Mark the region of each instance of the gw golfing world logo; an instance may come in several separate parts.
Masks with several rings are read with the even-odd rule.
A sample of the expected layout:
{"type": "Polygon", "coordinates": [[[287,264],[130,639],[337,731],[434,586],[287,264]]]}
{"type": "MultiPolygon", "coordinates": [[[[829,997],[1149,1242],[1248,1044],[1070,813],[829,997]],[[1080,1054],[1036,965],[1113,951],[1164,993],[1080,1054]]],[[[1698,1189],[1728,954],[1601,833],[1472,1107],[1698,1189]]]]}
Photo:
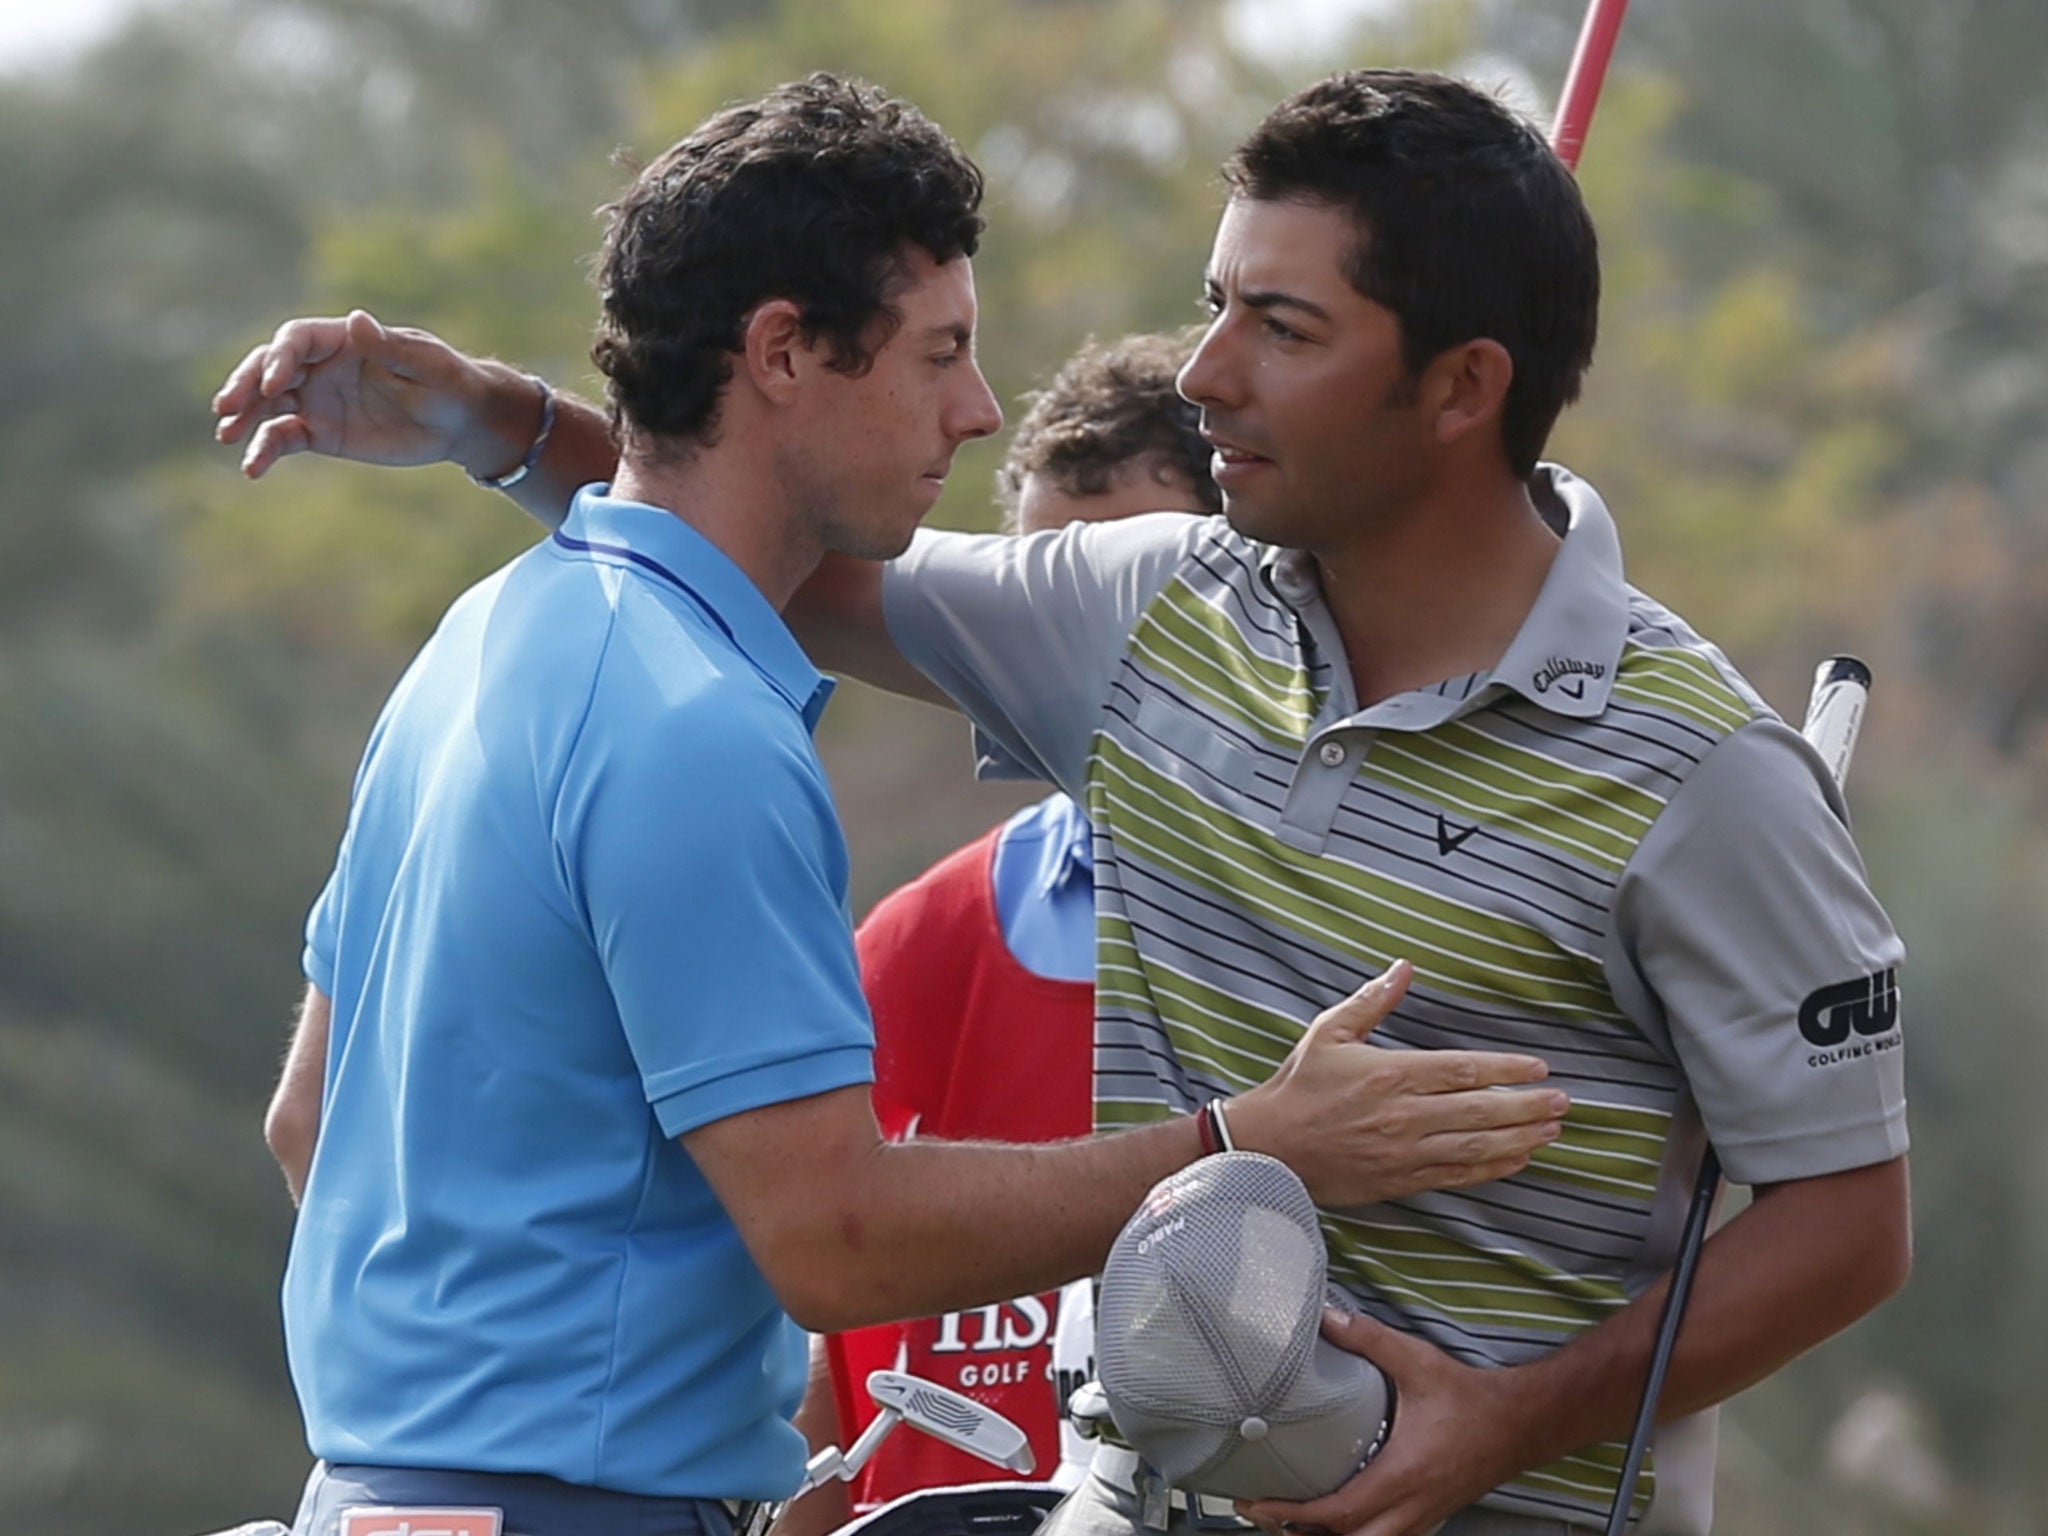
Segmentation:
{"type": "Polygon", "coordinates": [[[1807,1058],[1808,1067],[1823,1067],[1896,1049],[1903,1041],[1898,1031],[1899,993],[1895,968],[1887,968],[1867,976],[1817,989],[1804,1000],[1797,1015],[1800,1034],[1815,1049],[1807,1058]]]}

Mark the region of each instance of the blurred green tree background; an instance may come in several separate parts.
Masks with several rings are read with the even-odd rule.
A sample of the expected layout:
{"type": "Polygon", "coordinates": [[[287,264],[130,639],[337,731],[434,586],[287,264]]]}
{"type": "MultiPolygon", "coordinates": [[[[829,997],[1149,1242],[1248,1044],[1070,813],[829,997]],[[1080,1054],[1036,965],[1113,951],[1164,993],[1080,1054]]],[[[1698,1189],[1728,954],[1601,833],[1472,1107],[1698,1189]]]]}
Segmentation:
{"type": "MultiPolygon", "coordinates": [[[[195,1531],[289,1508],[306,1464],[278,1343],[275,1291],[290,1214],[258,1129],[297,985],[298,928],[339,834],[356,753],[384,690],[452,595],[536,536],[517,514],[445,470],[391,474],[299,460],[252,488],[208,441],[206,399],[228,365],[286,315],[361,305],[590,390],[592,214],[628,173],[717,105],[815,67],[857,72],[919,102],[975,153],[990,177],[981,350],[998,393],[1013,400],[1085,337],[1192,320],[1227,148],[1284,90],[1345,63],[1410,63],[1455,69],[1544,116],[1569,53],[1578,7],[1558,0],[1376,0],[1337,35],[1277,0],[164,0],[64,67],[0,79],[0,667],[0,1529],[49,1536],[195,1531]]],[[[1852,790],[1865,854],[1909,942],[1918,1270],[1903,1298],[1731,1408],[1719,1528],[1732,1533],[2033,1532],[2048,1493],[2047,1122],[2034,1097],[2048,1063],[2048,1001],[2023,968],[2048,921],[2048,12],[2034,0],[1722,0],[1636,8],[1582,171],[1604,238],[1608,293],[1600,362],[1553,450],[1600,485],[1622,520],[1633,576],[1716,638],[1788,714],[1821,654],[1861,653],[1880,679],[1852,790]]],[[[823,733],[867,903],[1020,800],[968,781],[964,733],[939,713],[847,689],[823,733]]],[[[984,527],[999,443],[969,451],[938,517],[984,527]]]]}

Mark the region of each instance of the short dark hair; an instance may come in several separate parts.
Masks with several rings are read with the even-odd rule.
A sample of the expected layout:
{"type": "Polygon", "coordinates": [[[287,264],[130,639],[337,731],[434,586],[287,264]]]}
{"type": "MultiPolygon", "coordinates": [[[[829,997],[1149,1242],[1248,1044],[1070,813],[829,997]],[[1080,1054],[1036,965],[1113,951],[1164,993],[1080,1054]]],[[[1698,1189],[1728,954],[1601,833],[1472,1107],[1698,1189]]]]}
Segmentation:
{"type": "Polygon", "coordinates": [[[1044,389],[1032,393],[998,473],[997,492],[1009,527],[1016,524],[1023,482],[1030,474],[1044,474],[1068,496],[1098,495],[1108,491],[1119,475],[1134,467],[1185,478],[1207,511],[1222,510],[1221,494],[1210,475],[1210,447],[1199,433],[1199,408],[1179,395],[1175,382],[1203,332],[1199,325],[1171,334],[1133,334],[1105,344],[1091,340],[1064,363],[1044,389]]]}
{"type": "Polygon", "coordinates": [[[1514,375],[1502,412],[1502,443],[1514,474],[1531,473],[1559,413],[1577,396],[1595,347],[1599,293],[1598,241],[1575,180],[1535,128],[1485,92],[1439,74],[1397,70],[1356,70],[1333,76],[1280,103],[1233,154],[1223,172],[1235,194],[1266,201],[1313,200],[1350,210],[1361,229],[1345,275],[1361,294],[1393,311],[1400,323],[1406,364],[1413,375],[1447,348],[1481,337],[1499,342],[1513,359],[1514,375]]]}
{"type": "Polygon", "coordinates": [[[599,263],[602,316],[592,358],[607,378],[613,427],[686,443],[710,441],[748,315],[764,300],[781,297],[799,304],[807,333],[830,342],[832,365],[858,375],[899,318],[889,302],[902,278],[905,247],[920,247],[939,263],[975,253],[981,231],[982,173],[954,142],[916,108],[864,83],[819,73],[717,113],[646,168],[612,205],[599,263]]]}

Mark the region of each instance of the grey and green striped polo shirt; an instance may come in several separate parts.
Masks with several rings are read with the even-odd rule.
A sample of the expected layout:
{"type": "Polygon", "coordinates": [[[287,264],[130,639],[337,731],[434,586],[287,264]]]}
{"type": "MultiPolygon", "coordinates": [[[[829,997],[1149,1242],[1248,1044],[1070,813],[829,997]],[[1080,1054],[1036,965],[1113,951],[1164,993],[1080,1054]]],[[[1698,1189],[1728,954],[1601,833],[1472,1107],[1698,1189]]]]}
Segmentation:
{"type": "MultiPolygon", "coordinates": [[[[1095,824],[1098,921],[1097,1122],[1110,1127],[1154,1120],[1265,1080],[1315,1016],[1400,957],[1414,962],[1415,982],[1375,1042],[1407,1048],[1494,1048],[1539,1054],[1574,1101],[1563,1135],[1513,1179],[1324,1214],[1333,1275],[1369,1311],[1475,1364],[1511,1364],[1543,1353],[1609,1315],[1668,1266],[1706,1135],[1738,1182],[1780,1182],[1888,1160],[1906,1149],[1894,972],[1902,947],[1868,888],[1827,771],[1709,643],[1624,581],[1615,528],[1595,493],[1564,471],[1546,467],[1537,501],[1564,536],[1547,581],[1515,640],[1494,669],[1358,708],[1340,641],[1309,560],[1243,539],[1222,519],[1159,515],[1015,540],[922,534],[885,589],[892,638],[977,721],[991,762],[1048,778],[1084,801],[1095,824]],[[1812,1003],[1863,986],[1872,1000],[1851,1029],[1812,1003]]],[[[1654,1531],[1703,1532],[1710,1517],[1714,1422],[1704,1414],[1660,1430],[1646,1487],[1654,1531]]],[[[1611,1443],[1526,1474],[1484,1501],[1501,1508],[1597,1524],[1611,1499],[1623,1448],[1611,1443]]]]}

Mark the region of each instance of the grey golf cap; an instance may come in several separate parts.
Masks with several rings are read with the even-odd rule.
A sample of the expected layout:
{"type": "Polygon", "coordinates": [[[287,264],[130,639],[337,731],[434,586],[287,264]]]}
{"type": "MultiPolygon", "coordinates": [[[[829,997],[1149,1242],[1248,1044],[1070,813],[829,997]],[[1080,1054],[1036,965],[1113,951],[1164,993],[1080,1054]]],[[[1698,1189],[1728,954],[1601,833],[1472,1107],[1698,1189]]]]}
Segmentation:
{"type": "Polygon", "coordinates": [[[1319,1334],[1327,1284],[1326,1254],[1313,1202],[1287,1166],[1260,1153],[1230,1152],[1202,1159],[1159,1183],[1115,1241],[1102,1276],[1097,1313],[1098,1374],[1113,1420],[1132,1448],[1174,1488],[1230,1498],[1320,1498],[1348,1480],[1377,1450],[1389,1423],[1388,1381],[1369,1361],[1334,1347],[1319,1334]]]}

